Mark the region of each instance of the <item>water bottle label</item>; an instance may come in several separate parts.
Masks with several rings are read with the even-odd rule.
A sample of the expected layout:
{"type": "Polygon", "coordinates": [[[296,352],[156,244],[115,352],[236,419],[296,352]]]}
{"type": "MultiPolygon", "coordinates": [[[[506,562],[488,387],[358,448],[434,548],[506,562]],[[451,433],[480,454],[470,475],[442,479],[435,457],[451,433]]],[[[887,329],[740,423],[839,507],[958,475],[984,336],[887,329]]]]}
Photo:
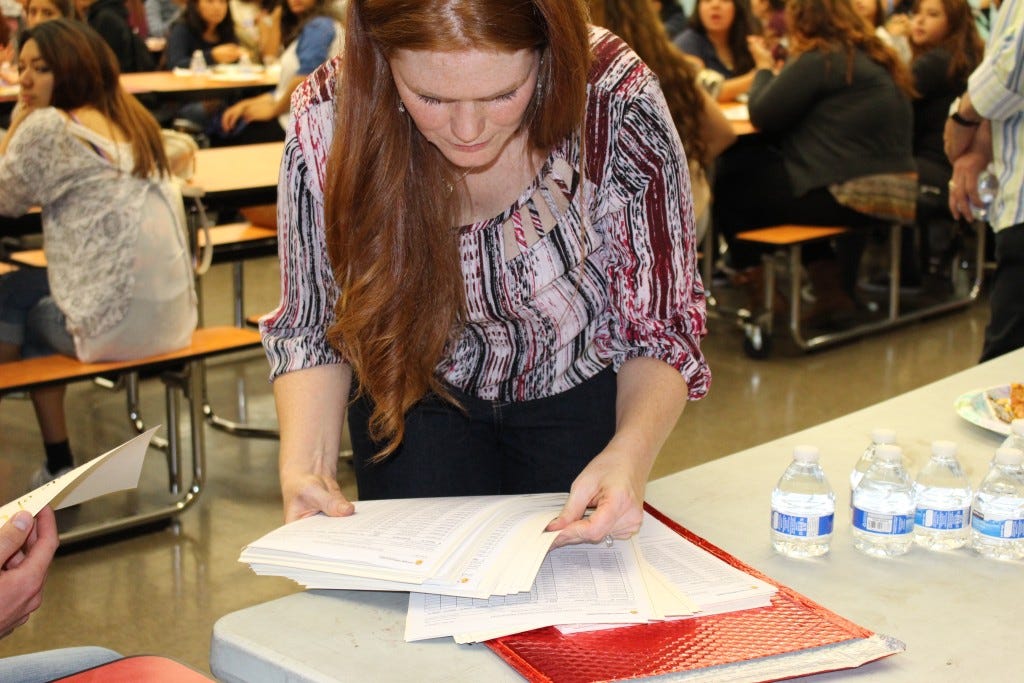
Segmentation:
{"type": "Polygon", "coordinates": [[[790,515],[772,510],[772,530],[778,533],[791,536],[810,538],[832,534],[834,515],[827,515],[818,517],[814,516],[809,517],[790,515]]]}
{"type": "Polygon", "coordinates": [[[972,516],[972,526],[973,530],[985,536],[1004,539],[1024,539],[1024,519],[986,519],[979,512],[975,511],[972,516]]]}
{"type": "Polygon", "coordinates": [[[970,514],[970,508],[951,510],[923,509],[918,507],[915,514],[915,526],[938,530],[961,530],[965,527],[970,514]]]}
{"type": "Polygon", "coordinates": [[[904,535],[912,532],[914,523],[914,514],[897,515],[870,512],[854,507],[853,512],[853,527],[871,533],[885,535],[904,535]]]}

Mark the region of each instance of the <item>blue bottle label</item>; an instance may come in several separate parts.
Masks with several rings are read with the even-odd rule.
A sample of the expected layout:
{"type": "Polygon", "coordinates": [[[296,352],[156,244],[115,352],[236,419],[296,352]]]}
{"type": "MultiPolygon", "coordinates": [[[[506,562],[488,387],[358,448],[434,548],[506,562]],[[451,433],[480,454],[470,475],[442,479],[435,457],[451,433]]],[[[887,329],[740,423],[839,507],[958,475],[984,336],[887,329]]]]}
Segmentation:
{"type": "Polygon", "coordinates": [[[1024,539],[1024,519],[986,519],[979,511],[974,511],[971,520],[973,530],[985,536],[1003,539],[1024,539]]]}
{"type": "Polygon", "coordinates": [[[942,510],[918,508],[915,514],[915,525],[921,527],[937,530],[960,530],[965,528],[970,515],[970,507],[962,509],[954,510],[942,510]]]}
{"type": "Polygon", "coordinates": [[[799,516],[786,514],[772,510],[772,528],[775,532],[786,535],[807,538],[826,536],[832,534],[834,515],[816,516],[799,516]]]}
{"type": "Polygon", "coordinates": [[[854,507],[853,512],[853,526],[858,529],[870,533],[885,535],[904,535],[912,532],[914,523],[914,514],[898,515],[870,512],[854,507]]]}

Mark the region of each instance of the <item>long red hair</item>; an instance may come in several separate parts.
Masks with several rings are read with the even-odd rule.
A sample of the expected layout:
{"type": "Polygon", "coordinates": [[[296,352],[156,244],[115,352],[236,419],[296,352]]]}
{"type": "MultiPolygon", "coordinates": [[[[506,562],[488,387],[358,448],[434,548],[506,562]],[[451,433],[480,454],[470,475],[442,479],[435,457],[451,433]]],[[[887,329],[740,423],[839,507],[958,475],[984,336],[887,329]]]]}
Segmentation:
{"type": "Polygon", "coordinates": [[[451,399],[435,371],[465,312],[464,287],[458,251],[456,170],[399,109],[399,98],[387,61],[396,50],[451,51],[478,49],[512,51],[535,48],[541,55],[537,88],[521,124],[533,149],[547,151],[580,127],[584,117],[590,53],[586,6],[582,0],[352,0],[349,5],[334,138],[325,188],[325,221],[328,251],[340,293],[328,339],[353,366],[360,388],[374,403],[369,425],[371,438],[387,443],[377,457],[387,457],[403,440],[405,412],[429,392],[451,399]]]}

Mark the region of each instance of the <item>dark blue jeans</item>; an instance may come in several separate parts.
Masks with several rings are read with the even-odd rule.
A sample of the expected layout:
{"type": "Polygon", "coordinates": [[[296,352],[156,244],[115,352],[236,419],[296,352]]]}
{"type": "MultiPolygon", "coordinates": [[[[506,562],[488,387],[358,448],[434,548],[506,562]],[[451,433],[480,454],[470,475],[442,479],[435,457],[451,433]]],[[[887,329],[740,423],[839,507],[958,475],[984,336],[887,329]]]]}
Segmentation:
{"type": "Polygon", "coordinates": [[[527,493],[568,491],[577,474],[609,443],[615,428],[616,375],[610,367],[580,385],[553,397],[518,402],[486,401],[454,391],[461,409],[430,395],[414,407],[406,417],[405,436],[398,450],[380,463],[370,461],[381,448],[369,438],[367,425],[372,405],[363,397],[350,406],[348,414],[360,500],[370,499],[527,493]]]}

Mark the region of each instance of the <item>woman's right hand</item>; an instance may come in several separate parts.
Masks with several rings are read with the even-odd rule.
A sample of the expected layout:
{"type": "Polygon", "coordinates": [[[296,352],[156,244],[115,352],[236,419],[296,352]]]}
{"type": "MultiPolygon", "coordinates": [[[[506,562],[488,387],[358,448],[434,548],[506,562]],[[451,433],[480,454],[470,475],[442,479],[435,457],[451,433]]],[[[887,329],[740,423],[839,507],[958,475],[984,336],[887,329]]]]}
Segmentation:
{"type": "Polygon", "coordinates": [[[303,473],[289,473],[281,471],[281,484],[284,503],[285,522],[287,523],[323,512],[329,516],[348,516],[355,512],[354,505],[345,498],[335,478],[331,476],[309,472],[303,473]]]}

